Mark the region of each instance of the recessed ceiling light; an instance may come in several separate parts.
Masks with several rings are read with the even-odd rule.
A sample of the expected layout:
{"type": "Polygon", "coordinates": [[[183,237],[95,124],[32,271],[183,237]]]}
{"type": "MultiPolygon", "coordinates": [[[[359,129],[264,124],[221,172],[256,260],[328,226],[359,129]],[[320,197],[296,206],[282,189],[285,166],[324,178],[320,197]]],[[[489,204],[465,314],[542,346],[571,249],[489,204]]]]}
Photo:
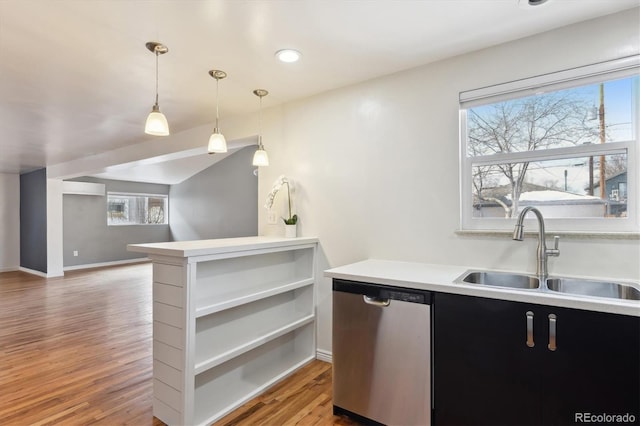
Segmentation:
{"type": "Polygon", "coordinates": [[[283,49],[276,52],[275,55],[281,62],[290,63],[297,62],[301,57],[302,56],[300,52],[296,50],[292,49],[283,49]]]}
{"type": "Polygon", "coordinates": [[[542,5],[548,2],[548,0],[518,0],[518,3],[520,7],[525,8],[533,7],[542,5]]]}

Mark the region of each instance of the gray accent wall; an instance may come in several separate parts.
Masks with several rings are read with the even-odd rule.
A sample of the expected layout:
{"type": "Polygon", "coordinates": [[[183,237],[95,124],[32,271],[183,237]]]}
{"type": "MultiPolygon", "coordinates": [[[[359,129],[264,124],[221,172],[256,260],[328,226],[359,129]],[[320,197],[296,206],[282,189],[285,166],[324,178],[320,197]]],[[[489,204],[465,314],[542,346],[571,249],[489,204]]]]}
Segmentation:
{"type": "MultiPolygon", "coordinates": [[[[65,267],[126,260],[147,257],[143,254],[130,252],[126,248],[127,244],[162,242],[170,241],[169,225],[143,225],[107,226],[107,196],[96,196],[64,194],[63,199],[63,263],[65,267]],[[73,256],[74,250],[78,252],[78,256],[73,256]]],[[[88,177],[72,179],[72,180],[105,184],[107,192],[117,192],[155,194],[169,194],[169,185],[164,185],[100,179],[88,177]]]]}
{"type": "Polygon", "coordinates": [[[253,173],[256,167],[251,165],[256,146],[244,148],[179,184],[171,186],[169,203],[171,236],[174,241],[250,236],[258,235],[258,177],[253,173]]]}
{"type": "Polygon", "coordinates": [[[47,268],[47,180],[46,169],[41,169],[20,175],[20,266],[29,269],[46,273],[47,268]]]}

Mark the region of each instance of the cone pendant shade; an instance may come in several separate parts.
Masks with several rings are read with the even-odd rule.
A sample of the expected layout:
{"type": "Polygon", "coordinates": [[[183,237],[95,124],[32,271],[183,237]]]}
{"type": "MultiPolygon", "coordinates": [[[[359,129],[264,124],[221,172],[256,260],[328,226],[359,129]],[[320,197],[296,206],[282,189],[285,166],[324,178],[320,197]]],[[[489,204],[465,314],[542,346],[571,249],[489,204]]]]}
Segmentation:
{"type": "Polygon", "coordinates": [[[253,163],[252,161],[253,166],[267,166],[269,165],[269,161],[267,152],[263,149],[258,148],[255,152],[253,158],[253,163]]]}
{"type": "Polygon", "coordinates": [[[166,117],[159,111],[159,107],[156,105],[153,106],[152,112],[148,115],[145,126],[145,133],[156,136],[166,136],[170,134],[169,129],[168,123],[166,117]]]}
{"type": "Polygon", "coordinates": [[[215,129],[209,139],[208,146],[208,153],[227,153],[227,146],[225,137],[215,129]]]}

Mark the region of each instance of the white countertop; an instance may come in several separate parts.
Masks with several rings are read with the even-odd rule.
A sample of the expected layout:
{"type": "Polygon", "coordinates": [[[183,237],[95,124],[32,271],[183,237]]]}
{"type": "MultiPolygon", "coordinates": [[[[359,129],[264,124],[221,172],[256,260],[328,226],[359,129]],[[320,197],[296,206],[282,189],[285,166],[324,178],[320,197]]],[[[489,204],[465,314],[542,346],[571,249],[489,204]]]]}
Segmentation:
{"type": "Polygon", "coordinates": [[[277,247],[281,247],[313,243],[317,243],[319,239],[312,237],[286,238],[282,237],[251,236],[253,237],[247,237],[186,241],[140,244],[129,244],[126,249],[129,251],[146,253],[150,255],[157,255],[175,257],[188,257],[209,255],[242,251],[263,249],[277,247]]]}
{"type": "MultiPolygon", "coordinates": [[[[546,305],[636,316],[640,317],[640,301],[622,300],[583,296],[574,296],[550,291],[515,289],[456,283],[454,281],[469,269],[478,270],[482,269],[459,266],[443,265],[371,259],[326,270],[324,274],[328,277],[408,288],[482,297],[546,305]]],[[[624,280],[614,280],[618,282],[630,283],[624,280]]]]}

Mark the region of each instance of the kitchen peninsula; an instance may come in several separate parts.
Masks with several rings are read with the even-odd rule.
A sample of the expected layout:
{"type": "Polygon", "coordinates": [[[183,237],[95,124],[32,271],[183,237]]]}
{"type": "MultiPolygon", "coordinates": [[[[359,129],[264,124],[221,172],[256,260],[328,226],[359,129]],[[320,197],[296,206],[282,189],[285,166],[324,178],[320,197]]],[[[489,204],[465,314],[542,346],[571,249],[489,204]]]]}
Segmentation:
{"type": "Polygon", "coordinates": [[[315,327],[314,288],[316,280],[317,238],[242,237],[237,238],[128,245],[128,250],[148,254],[153,264],[153,414],[167,424],[210,424],[315,357],[315,327]]]}

